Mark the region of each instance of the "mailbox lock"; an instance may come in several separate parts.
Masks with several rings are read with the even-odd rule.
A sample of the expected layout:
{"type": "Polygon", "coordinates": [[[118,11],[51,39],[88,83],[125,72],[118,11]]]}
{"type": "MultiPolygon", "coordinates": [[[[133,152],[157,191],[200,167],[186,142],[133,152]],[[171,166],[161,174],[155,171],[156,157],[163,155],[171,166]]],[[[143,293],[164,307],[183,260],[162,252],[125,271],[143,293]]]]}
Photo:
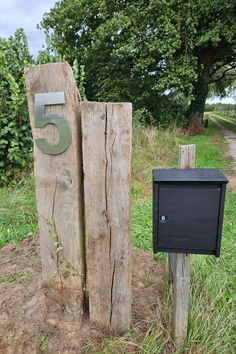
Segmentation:
{"type": "Polygon", "coordinates": [[[165,223],[167,220],[167,216],[163,215],[160,217],[160,221],[163,223],[165,223]]]}

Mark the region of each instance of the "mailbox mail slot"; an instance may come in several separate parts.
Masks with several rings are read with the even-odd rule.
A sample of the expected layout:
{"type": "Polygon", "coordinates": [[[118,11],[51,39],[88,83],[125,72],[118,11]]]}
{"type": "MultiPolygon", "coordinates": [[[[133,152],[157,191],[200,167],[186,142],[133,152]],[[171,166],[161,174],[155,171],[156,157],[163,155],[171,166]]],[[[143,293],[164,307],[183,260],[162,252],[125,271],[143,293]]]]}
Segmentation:
{"type": "Polygon", "coordinates": [[[153,244],[154,252],[185,253],[207,254],[219,256],[223,219],[225,194],[227,179],[221,172],[215,169],[157,169],[153,171],[153,244]]]}

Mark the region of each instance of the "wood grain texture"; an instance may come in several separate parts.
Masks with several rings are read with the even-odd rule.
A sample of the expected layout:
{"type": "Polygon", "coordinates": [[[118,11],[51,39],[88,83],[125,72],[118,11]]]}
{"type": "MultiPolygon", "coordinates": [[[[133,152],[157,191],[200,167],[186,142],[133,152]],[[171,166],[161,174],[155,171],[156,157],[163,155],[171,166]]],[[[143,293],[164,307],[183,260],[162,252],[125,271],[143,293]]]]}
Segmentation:
{"type": "MultiPolygon", "coordinates": [[[[173,284],[173,300],[172,323],[172,328],[174,340],[176,347],[179,348],[183,345],[186,340],[187,336],[188,322],[188,307],[189,301],[190,279],[190,255],[184,254],[178,253],[180,254],[169,254],[169,269],[170,279],[173,284]]],[[[179,149],[179,168],[195,168],[195,157],[196,149],[195,145],[182,145],[179,149]]]]}
{"type": "Polygon", "coordinates": [[[130,193],[131,171],[131,145],[132,123],[132,105],[128,103],[104,103],[82,102],[81,108],[82,118],[83,156],[85,203],[86,256],[87,276],[87,284],[89,296],[90,321],[96,326],[114,334],[122,334],[130,328],[131,304],[131,269],[130,238],[130,193]]]}
{"type": "Polygon", "coordinates": [[[81,120],[80,115],[80,102],[79,93],[70,66],[66,63],[55,63],[30,67],[25,70],[26,85],[30,119],[34,140],[38,138],[45,138],[49,143],[54,144],[58,141],[58,132],[56,127],[50,124],[42,129],[35,129],[35,94],[40,93],[65,91],[65,105],[54,105],[45,107],[45,113],[54,112],[60,114],[68,121],[72,134],[72,142],[68,149],[59,155],[48,155],[44,153],[34,143],[34,172],[39,222],[42,271],[48,319],[51,323],[69,327],[72,323],[79,324],[82,315],[83,301],[84,253],[83,197],[82,178],[81,120]]]}
{"type": "Polygon", "coordinates": [[[182,169],[191,168],[195,168],[195,164],[196,146],[193,144],[189,145],[181,145],[179,148],[179,168],[184,168],[182,169]]]}
{"type": "Polygon", "coordinates": [[[189,290],[190,288],[190,255],[184,254],[175,254],[173,266],[174,266],[173,279],[173,303],[172,326],[175,344],[177,348],[181,347],[187,339],[188,319],[189,290]]]}

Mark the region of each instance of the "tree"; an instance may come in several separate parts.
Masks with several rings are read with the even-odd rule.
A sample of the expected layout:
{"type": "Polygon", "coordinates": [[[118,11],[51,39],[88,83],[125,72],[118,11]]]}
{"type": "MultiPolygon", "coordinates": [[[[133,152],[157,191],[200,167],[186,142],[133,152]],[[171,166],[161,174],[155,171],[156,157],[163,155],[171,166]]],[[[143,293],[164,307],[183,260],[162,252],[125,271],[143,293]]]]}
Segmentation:
{"type": "Polygon", "coordinates": [[[62,60],[62,58],[57,52],[53,46],[51,42],[51,38],[46,32],[45,38],[46,46],[44,46],[42,50],[39,50],[34,60],[34,62],[36,65],[49,63],[57,62],[62,60]]]}
{"type": "MultiPolygon", "coordinates": [[[[219,88],[231,83],[232,77],[229,80],[230,75],[235,75],[236,63],[235,57],[236,51],[236,23],[235,19],[236,9],[236,2],[233,0],[224,2],[220,1],[188,1],[180,5],[181,12],[185,14],[187,22],[183,17],[182,24],[189,36],[187,43],[190,44],[191,56],[196,60],[196,68],[197,80],[193,83],[192,98],[189,110],[189,116],[190,124],[200,124],[204,113],[205,103],[211,85],[219,88]],[[191,17],[191,23],[188,22],[191,17]],[[188,29],[190,24],[190,32],[188,29]],[[183,24],[186,21],[186,25],[183,24]]],[[[182,46],[181,51],[184,52],[184,46],[182,46]]],[[[220,93],[224,93],[223,88],[220,93]]],[[[184,45],[184,40],[181,41],[184,45]]]]}
{"type": "Polygon", "coordinates": [[[230,65],[225,65],[220,69],[219,69],[217,73],[211,80],[210,85],[209,96],[217,96],[222,98],[226,96],[231,96],[235,94],[236,86],[236,72],[235,68],[230,65]]]}
{"type": "Polygon", "coordinates": [[[157,105],[165,99],[169,103],[168,94],[181,96],[189,102],[187,112],[189,125],[201,124],[206,100],[210,85],[225,78],[227,71],[222,72],[222,68],[235,69],[236,4],[235,0],[224,1],[220,0],[209,1],[205,0],[132,0],[99,0],[95,1],[87,0],[63,0],[56,3],[49,13],[44,15],[41,25],[47,33],[51,33],[53,44],[58,52],[72,64],[76,59],[79,65],[85,65],[86,96],[90,99],[123,100],[131,100],[137,108],[146,108],[153,113],[161,115],[157,105]]]}

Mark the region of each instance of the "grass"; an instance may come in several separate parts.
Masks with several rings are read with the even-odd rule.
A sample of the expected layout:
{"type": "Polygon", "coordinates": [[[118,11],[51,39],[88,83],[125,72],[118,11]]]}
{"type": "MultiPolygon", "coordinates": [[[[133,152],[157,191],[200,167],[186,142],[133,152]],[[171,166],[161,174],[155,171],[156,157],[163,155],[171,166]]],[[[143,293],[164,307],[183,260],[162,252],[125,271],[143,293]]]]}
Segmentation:
{"type": "Polygon", "coordinates": [[[49,340],[53,333],[49,333],[51,332],[47,333],[43,333],[36,338],[37,342],[38,340],[40,352],[44,354],[49,354],[48,347],[49,340]]]}
{"type": "Polygon", "coordinates": [[[0,189],[0,248],[7,243],[17,243],[28,235],[34,235],[38,233],[37,219],[36,212],[35,201],[34,182],[32,177],[28,176],[20,181],[16,186],[12,187],[4,188],[0,189]]]}
{"type": "MultiPolygon", "coordinates": [[[[192,255],[191,280],[191,291],[188,339],[184,346],[176,353],[217,354],[236,353],[236,344],[234,338],[236,287],[234,282],[236,269],[236,243],[235,239],[236,231],[236,210],[235,206],[236,198],[234,193],[228,191],[227,193],[221,257],[217,258],[210,256],[192,255]]],[[[186,136],[179,130],[173,127],[166,130],[160,130],[153,128],[147,128],[135,127],[133,139],[133,167],[132,190],[132,242],[134,246],[147,250],[152,250],[152,226],[151,222],[152,204],[151,192],[152,178],[152,169],[160,167],[178,167],[178,145],[183,144],[196,144],[196,167],[213,167],[218,168],[229,174],[232,173],[231,164],[232,160],[225,155],[226,142],[221,134],[210,121],[209,127],[203,134],[192,137],[186,136]]],[[[37,222],[36,218],[34,188],[32,177],[24,180],[14,188],[5,188],[0,191],[0,245],[17,242],[30,233],[37,234],[37,222]]],[[[128,353],[130,349],[139,354],[152,354],[163,353],[166,348],[173,348],[170,336],[169,322],[167,318],[163,323],[158,322],[151,325],[142,342],[138,344],[132,332],[125,336],[111,340],[106,339],[101,347],[88,349],[88,353],[113,354],[128,353]]],[[[165,279],[166,294],[162,304],[163,309],[170,312],[170,290],[165,279]]],[[[164,262],[167,256],[162,253],[156,257],[159,262],[164,262]]],[[[48,336],[42,338],[42,346],[47,346],[48,336]]]]}
{"type": "MultiPolygon", "coordinates": [[[[220,258],[198,255],[191,255],[192,268],[191,273],[191,292],[188,341],[177,353],[218,353],[235,353],[236,344],[234,340],[234,325],[236,290],[234,282],[236,269],[236,243],[235,239],[236,231],[236,210],[235,206],[236,198],[234,193],[227,191],[225,218],[222,242],[222,250],[220,258]]],[[[178,145],[183,144],[196,144],[196,167],[218,168],[228,174],[233,174],[231,166],[232,158],[225,156],[226,144],[225,139],[210,121],[209,126],[202,135],[191,137],[184,135],[177,129],[170,129],[166,131],[162,131],[152,128],[144,129],[138,128],[134,133],[133,162],[132,207],[132,242],[134,246],[147,250],[152,250],[152,242],[151,238],[152,230],[151,214],[152,210],[151,185],[152,176],[151,169],[157,167],[178,167],[178,145]]],[[[171,346],[169,325],[165,326],[157,322],[155,327],[150,328],[137,352],[151,354],[162,353],[167,344],[171,346]]],[[[102,353],[118,353],[114,342],[110,341],[104,345],[102,353]]],[[[167,309],[171,306],[168,286],[166,286],[166,296],[162,306],[167,309]]],[[[158,261],[164,261],[167,257],[161,253],[156,256],[158,261]]],[[[121,348],[126,348],[124,339],[121,348]]]]}
{"type": "Polygon", "coordinates": [[[188,352],[194,349],[196,353],[235,353],[235,315],[236,285],[235,281],[236,261],[236,246],[235,242],[236,228],[235,219],[236,221],[235,194],[228,191],[226,201],[225,220],[222,241],[222,250],[220,258],[204,256],[192,256],[192,275],[190,312],[189,323],[189,331],[188,342],[185,347],[184,351],[188,352]]]}
{"type": "Polygon", "coordinates": [[[4,275],[0,274],[0,284],[7,283],[16,283],[20,284],[29,285],[32,283],[32,274],[27,272],[19,272],[14,274],[4,275]]]}
{"type": "Polygon", "coordinates": [[[132,241],[134,246],[147,250],[152,250],[152,241],[150,236],[152,233],[152,222],[150,216],[152,212],[152,169],[157,168],[178,167],[178,148],[180,144],[196,144],[196,167],[214,168],[218,168],[228,174],[232,173],[231,165],[232,159],[226,156],[224,152],[226,146],[225,138],[221,134],[210,121],[209,127],[203,134],[192,137],[184,135],[177,129],[171,129],[164,132],[153,128],[149,128],[143,131],[134,132],[133,167],[132,194],[132,241]],[[163,138],[159,139],[160,135],[163,138]],[[149,152],[151,149],[152,153],[149,152]]]}
{"type": "Polygon", "coordinates": [[[214,112],[212,115],[213,118],[217,120],[220,124],[224,126],[230,130],[236,133],[236,118],[229,116],[217,113],[214,112]]]}
{"type": "Polygon", "coordinates": [[[232,122],[236,123],[236,117],[223,114],[224,115],[221,114],[222,117],[227,119],[228,120],[232,121],[232,122]]]}
{"type": "Polygon", "coordinates": [[[209,114],[216,115],[223,118],[231,121],[235,123],[236,123],[236,115],[235,117],[233,116],[229,116],[231,115],[224,114],[217,112],[211,112],[207,114],[209,114]]]}
{"type": "Polygon", "coordinates": [[[133,145],[132,168],[132,195],[136,201],[137,197],[141,201],[145,199],[145,197],[151,195],[152,177],[152,169],[157,167],[164,168],[168,166],[174,167],[175,161],[178,157],[178,146],[180,142],[179,134],[181,134],[179,129],[171,128],[165,130],[157,129],[150,127],[145,129],[139,126],[134,128],[133,137],[133,145]]]}

